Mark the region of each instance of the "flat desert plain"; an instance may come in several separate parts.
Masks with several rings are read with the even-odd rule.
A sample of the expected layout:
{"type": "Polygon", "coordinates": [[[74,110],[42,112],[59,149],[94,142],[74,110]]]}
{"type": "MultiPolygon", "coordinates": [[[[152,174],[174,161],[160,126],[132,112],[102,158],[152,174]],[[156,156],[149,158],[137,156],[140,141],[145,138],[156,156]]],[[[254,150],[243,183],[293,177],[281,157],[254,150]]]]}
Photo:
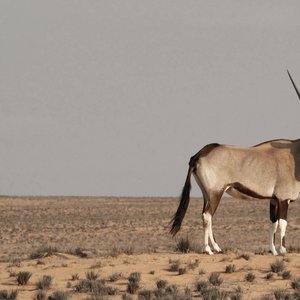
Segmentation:
{"type": "Polygon", "coordinates": [[[203,247],[203,230],[201,216],[203,202],[202,198],[192,198],[181,230],[175,238],[170,235],[168,224],[178,205],[178,199],[172,198],[56,197],[0,197],[0,204],[0,299],[50,299],[54,300],[69,299],[248,299],[300,299],[300,200],[292,203],[289,210],[286,244],[289,253],[284,256],[275,257],[267,253],[270,222],[268,201],[262,200],[247,201],[229,198],[222,199],[213,221],[214,234],[223,253],[210,256],[202,253],[203,247]],[[184,242],[183,248],[187,250],[187,254],[179,251],[180,242],[184,242]],[[30,273],[30,278],[26,281],[26,272],[30,273]],[[17,296],[13,293],[17,290],[17,296]]]}

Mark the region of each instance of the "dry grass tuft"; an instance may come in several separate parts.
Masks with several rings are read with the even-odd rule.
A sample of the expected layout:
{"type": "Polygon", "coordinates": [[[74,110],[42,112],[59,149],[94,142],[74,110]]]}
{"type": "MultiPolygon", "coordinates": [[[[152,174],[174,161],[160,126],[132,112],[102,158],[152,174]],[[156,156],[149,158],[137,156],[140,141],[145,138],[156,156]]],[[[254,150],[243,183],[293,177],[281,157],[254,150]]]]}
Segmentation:
{"type": "Polygon", "coordinates": [[[25,285],[27,284],[29,280],[32,275],[32,273],[25,271],[21,271],[23,272],[19,272],[17,276],[17,281],[19,285],[25,285]]]}

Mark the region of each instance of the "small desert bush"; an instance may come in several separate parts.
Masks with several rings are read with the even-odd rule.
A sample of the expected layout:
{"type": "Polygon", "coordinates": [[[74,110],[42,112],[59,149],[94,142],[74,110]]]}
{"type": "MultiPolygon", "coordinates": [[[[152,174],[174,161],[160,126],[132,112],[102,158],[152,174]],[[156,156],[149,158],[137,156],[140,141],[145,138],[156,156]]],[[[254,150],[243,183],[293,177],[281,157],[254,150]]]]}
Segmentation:
{"type": "Polygon", "coordinates": [[[268,280],[273,279],[274,275],[274,274],[270,272],[268,273],[267,274],[265,278],[266,279],[268,280]]]}
{"type": "Polygon", "coordinates": [[[129,246],[125,248],[121,248],[114,246],[109,253],[110,256],[115,257],[119,256],[121,254],[133,255],[134,254],[134,250],[133,246],[129,246]]]}
{"type": "Polygon", "coordinates": [[[300,290],[300,277],[296,278],[294,278],[291,283],[291,287],[296,290],[300,290]]]}
{"type": "Polygon", "coordinates": [[[287,300],[291,299],[290,296],[290,294],[285,290],[278,288],[274,291],[274,296],[276,300],[287,300]]]}
{"type": "Polygon", "coordinates": [[[238,255],[238,259],[242,258],[248,261],[249,261],[251,257],[250,256],[249,254],[245,253],[241,254],[239,257],[238,255]]]}
{"type": "Polygon", "coordinates": [[[255,280],[256,276],[251,272],[247,273],[245,276],[245,280],[248,282],[253,282],[255,280]]]}
{"type": "Polygon", "coordinates": [[[291,253],[300,253],[300,245],[297,246],[291,245],[288,247],[288,252],[291,253]]]}
{"type": "Polygon", "coordinates": [[[178,275],[182,275],[187,273],[187,272],[186,268],[179,268],[178,271],[178,275]]]}
{"type": "Polygon", "coordinates": [[[282,271],[281,277],[282,275],[282,278],[286,280],[291,278],[291,271],[287,270],[283,272],[282,271]]]}
{"type": "Polygon", "coordinates": [[[235,290],[230,292],[229,294],[229,298],[232,300],[241,300],[243,297],[243,291],[241,287],[239,285],[236,289],[235,287],[235,290]]]}
{"type": "Polygon", "coordinates": [[[78,273],[74,273],[76,274],[72,274],[71,279],[73,281],[79,280],[79,276],[78,273]]]}
{"type": "Polygon", "coordinates": [[[151,300],[153,297],[153,292],[150,290],[145,289],[138,292],[138,299],[141,300],[151,300]]]}
{"type": "Polygon", "coordinates": [[[190,261],[187,266],[189,268],[187,269],[193,270],[197,268],[198,266],[199,268],[199,260],[197,259],[194,261],[190,261]]]}
{"type": "Polygon", "coordinates": [[[267,294],[265,295],[264,295],[258,298],[258,300],[273,300],[273,296],[268,294],[267,294]]]}
{"type": "Polygon", "coordinates": [[[158,280],[157,282],[156,280],[156,285],[158,289],[165,289],[167,285],[167,281],[165,280],[158,280]]]}
{"type": "Polygon", "coordinates": [[[122,295],[122,300],[133,300],[133,297],[126,293],[122,295]]]}
{"type": "Polygon", "coordinates": [[[181,237],[177,243],[176,244],[176,251],[178,251],[184,253],[188,253],[190,249],[190,242],[188,236],[186,236],[186,238],[181,237]]]}
{"type": "Polygon", "coordinates": [[[45,300],[47,299],[46,294],[44,291],[40,290],[39,291],[38,290],[36,294],[33,299],[34,300],[45,300]]]}
{"type": "Polygon", "coordinates": [[[111,282],[115,282],[120,279],[122,278],[122,273],[112,273],[114,274],[110,275],[109,280],[111,282]]]}
{"type": "Polygon", "coordinates": [[[17,281],[19,285],[25,285],[27,284],[29,280],[32,275],[32,273],[25,271],[21,271],[23,272],[19,272],[17,276],[17,281]]]}
{"type": "Polygon", "coordinates": [[[207,289],[203,296],[202,295],[203,300],[210,300],[214,299],[219,300],[224,300],[228,298],[228,293],[225,291],[221,291],[215,287],[214,287],[207,289]]]}
{"type": "Polygon", "coordinates": [[[179,270],[180,264],[180,260],[171,260],[169,261],[170,265],[169,270],[171,272],[178,272],[179,270]]]}
{"type": "Polygon", "coordinates": [[[139,288],[139,286],[141,278],[141,273],[137,272],[134,272],[130,274],[128,278],[127,289],[127,291],[131,294],[135,294],[139,288]]]}
{"type": "Polygon", "coordinates": [[[283,271],[285,267],[284,262],[283,260],[276,260],[275,262],[270,265],[271,271],[274,273],[278,273],[283,271]]]}
{"type": "Polygon", "coordinates": [[[208,279],[210,283],[214,286],[220,286],[222,284],[223,280],[224,279],[220,278],[220,273],[218,272],[212,272],[209,277],[208,279]]]}
{"type": "Polygon", "coordinates": [[[94,293],[95,291],[99,291],[105,290],[105,284],[104,280],[97,280],[83,279],[79,281],[79,282],[75,287],[75,291],[81,293],[94,293]]]}
{"type": "Polygon", "coordinates": [[[80,248],[79,247],[75,248],[72,252],[71,250],[71,254],[75,255],[81,258],[86,258],[88,257],[87,253],[86,253],[80,248]]]}
{"type": "Polygon", "coordinates": [[[18,294],[18,290],[14,290],[9,292],[6,290],[0,290],[0,299],[3,300],[13,300],[17,299],[18,294]]]}
{"type": "Polygon", "coordinates": [[[234,264],[230,264],[226,266],[225,269],[225,273],[231,273],[235,272],[236,266],[234,264]]]}
{"type": "Polygon", "coordinates": [[[195,287],[196,291],[201,295],[199,296],[205,295],[203,294],[207,291],[208,287],[208,283],[205,281],[199,281],[195,283],[195,287]]]}
{"type": "Polygon", "coordinates": [[[68,293],[64,291],[55,291],[52,295],[48,297],[48,300],[68,300],[70,298],[69,293],[68,293]]]}
{"type": "Polygon", "coordinates": [[[37,285],[36,283],[38,289],[42,290],[47,289],[49,289],[52,283],[52,276],[48,275],[44,275],[37,283],[37,285]]]}
{"type": "Polygon", "coordinates": [[[99,276],[98,274],[93,271],[90,271],[86,272],[86,279],[89,280],[96,280],[99,276]]]}
{"type": "Polygon", "coordinates": [[[43,247],[39,248],[31,253],[29,257],[31,258],[29,259],[39,259],[41,258],[50,256],[55,254],[59,251],[58,250],[56,247],[50,246],[45,246],[47,247],[43,247]]]}

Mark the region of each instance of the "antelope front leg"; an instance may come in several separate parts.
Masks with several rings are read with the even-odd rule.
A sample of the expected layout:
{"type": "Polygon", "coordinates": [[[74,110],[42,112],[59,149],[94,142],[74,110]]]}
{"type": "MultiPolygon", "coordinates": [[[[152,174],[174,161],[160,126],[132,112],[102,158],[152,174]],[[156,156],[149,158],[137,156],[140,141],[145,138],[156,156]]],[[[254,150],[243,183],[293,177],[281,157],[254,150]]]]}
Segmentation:
{"type": "Polygon", "coordinates": [[[273,255],[278,255],[278,254],[275,247],[275,235],[278,225],[278,221],[277,221],[273,223],[272,223],[270,231],[270,251],[271,251],[273,255]]]}
{"type": "Polygon", "coordinates": [[[279,251],[281,254],[285,254],[286,253],[285,242],[285,234],[287,225],[287,221],[283,219],[281,219],[279,220],[280,236],[280,246],[279,251]]]}
{"type": "Polygon", "coordinates": [[[209,233],[211,226],[211,215],[208,213],[203,213],[202,218],[203,218],[204,236],[204,242],[205,252],[206,252],[210,255],[214,254],[213,253],[211,250],[211,249],[208,242],[209,242],[209,237],[210,231],[209,233]]]}

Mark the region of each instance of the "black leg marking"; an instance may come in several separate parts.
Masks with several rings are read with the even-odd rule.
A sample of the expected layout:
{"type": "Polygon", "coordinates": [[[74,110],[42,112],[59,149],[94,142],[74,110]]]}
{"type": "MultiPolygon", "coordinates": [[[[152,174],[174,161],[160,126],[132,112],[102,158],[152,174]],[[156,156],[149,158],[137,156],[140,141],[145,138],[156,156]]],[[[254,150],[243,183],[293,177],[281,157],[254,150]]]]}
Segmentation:
{"type": "Polygon", "coordinates": [[[278,215],[278,207],[277,203],[275,204],[272,203],[272,199],[270,202],[270,219],[272,223],[275,223],[277,221],[278,215]]]}

